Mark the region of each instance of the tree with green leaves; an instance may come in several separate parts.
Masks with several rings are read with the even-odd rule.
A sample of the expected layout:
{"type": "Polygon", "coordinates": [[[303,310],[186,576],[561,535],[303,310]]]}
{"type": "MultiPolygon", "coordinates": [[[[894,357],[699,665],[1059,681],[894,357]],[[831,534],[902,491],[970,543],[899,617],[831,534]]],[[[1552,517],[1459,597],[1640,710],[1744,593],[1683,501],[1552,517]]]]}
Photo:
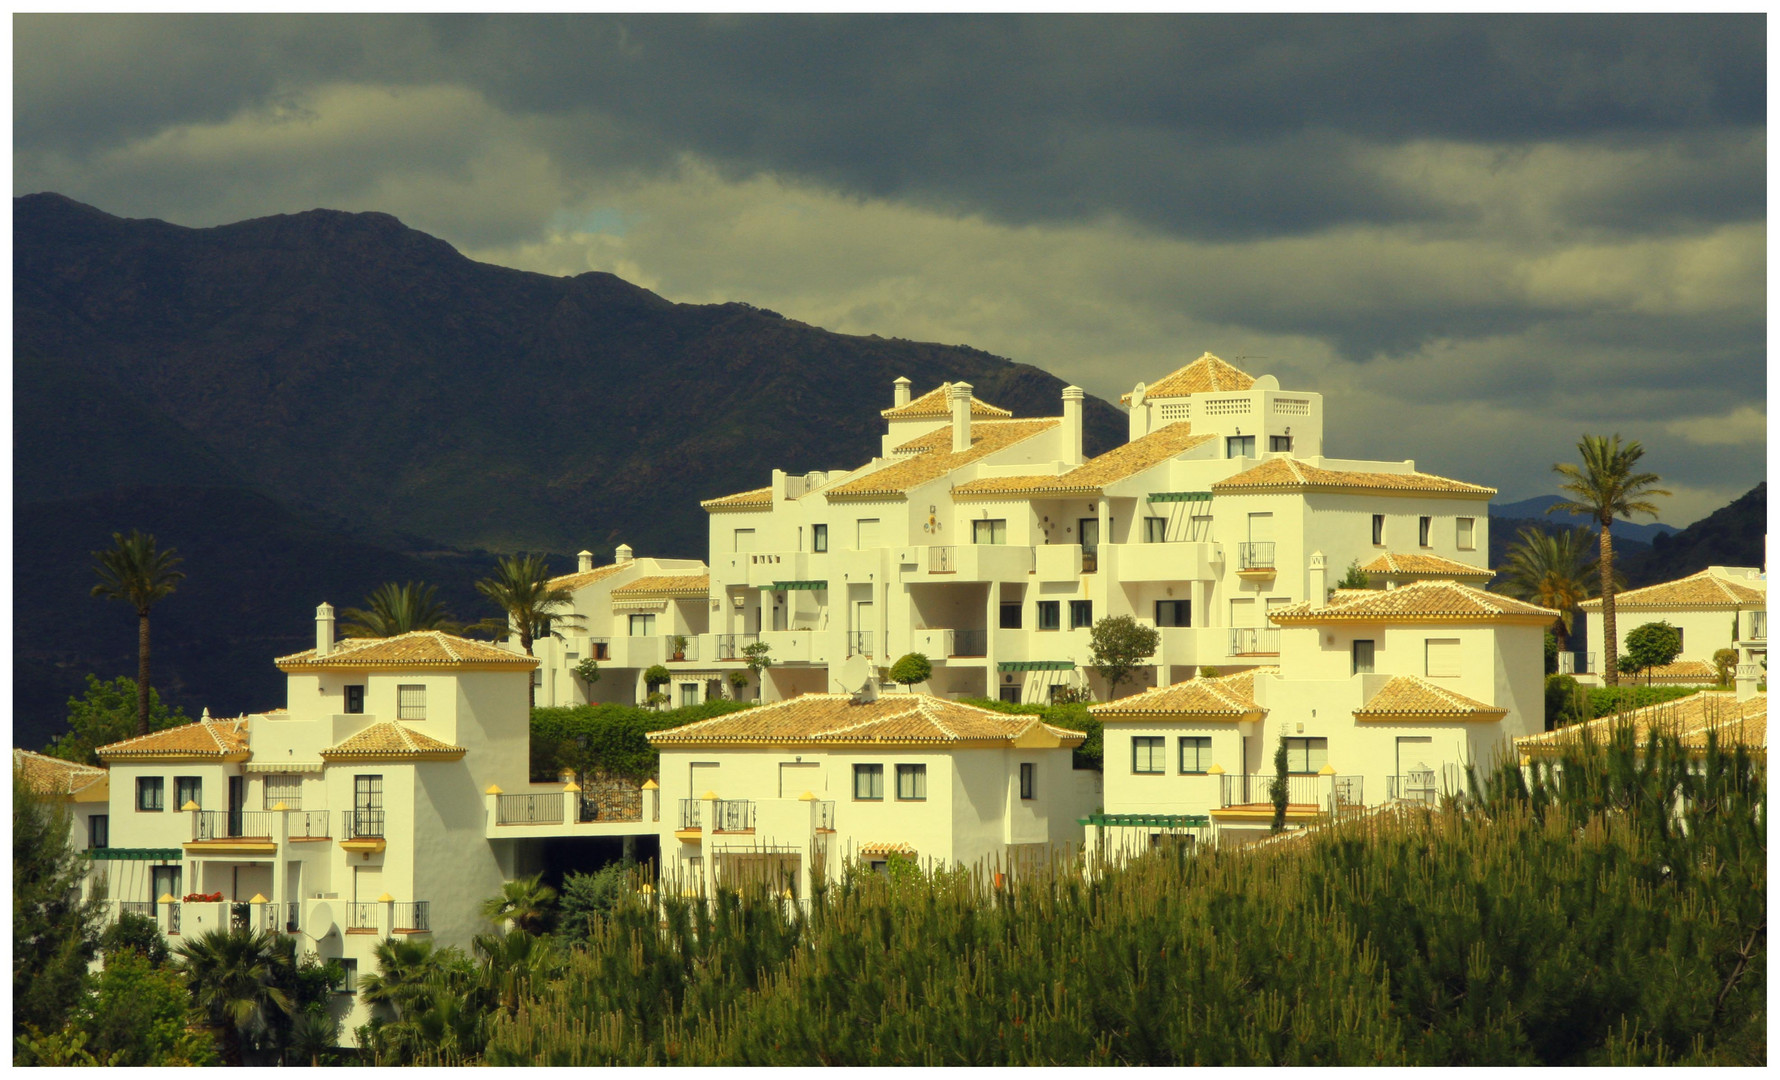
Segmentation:
{"type": "Polygon", "coordinates": [[[1286,737],[1281,734],[1274,758],[1275,776],[1271,784],[1270,794],[1273,807],[1273,815],[1270,828],[1272,834],[1283,832],[1289,800],[1289,770],[1286,737]]]}
{"type": "Polygon", "coordinates": [[[116,599],[131,605],[138,615],[138,715],[136,735],[150,734],[150,613],[153,606],[173,593],[185,574],[175,568],[182,560],[170,549],[159,551],[153,535],[133,529],[129,537],[113,533],[114,545],[109,551],[93,552],[99,583],[92,587],[91,594],[96,597],[116,599]]]}
{"type": "Polygon", "coordinates": [[[600,681],[601,673],[597,658],[590,656],[583,659],[576,665],[575,672],[584,682],[590,686],[600,681]]]}
{"type": "Polygon", "coordinates": [[[932,676],[932,664],[924,654],[916,653],[909,653],[897,660],[888,671],[890,681],[906,687],[911,687],[927,681],[932,676]]]}
{"type": "Polygon", "coordinates": [[[1594,596],[1595,588],[1592,580],[1598,571],[1598,560],[1588,553],[1594,539],[1587,529],[1578,528],[1552,533],[1524,526],[1517,533],[1518,539],[1507,548],[1505,563],[1497,571],[1505,577],[1501,587],[1503,593],[1558,611],[1559,617],[1552,629],[1559,652],[1567,652],[1577,606],[1594,596]]]}
{"type": "Polygon", "coordinates": [[[746,673],[739,670],[728,672],[728,681],[735,698],[739,700],[748,684],[748,677],[746,673]]]}
{"type": "Polygon", "coordinates": [[[225,1064],[242,1065],[244,1050],[272,1031],[275,1014],[288,1015],[294,1006],[291,997],[280,984],[286,974],[278,969],[288,963],[288,949],[279,949],[271,935],[246,929],[216,929],[182,940],[174,952],[181,962],[195,1004],[221,1036],[225,1064]]]}
{"type": "Polygon", "coordinates": [[[463,628],[436,598],[437,586],[422,582],[393,583],[386,582],[376,588],[367,598],[365,608],[347,608],[342,614],[344,635],[350,638],[387,638],[414,631],[436,630],[454,634],[461,632],[463,628]]]}
{"type": "Polygon", "coordinates": [[[498,926],[509,922],[521,932],[535,935],[547,932],[554,921],[557,893],[555,889],[542,883],[542,873],[506,882],[500,894],[485,901],[482,906],[482,915],[498,926]]]}
{"type": "Polygon", "coordinates": [[[635,883],[632,879],[637,865],[627,860],[607,864],[594,873],[571,873],[565,876],[560,898],[562,936],[571,943],[586,942],[592,934],[596,919],[610,914],[624,898],[635,891],[635,883]]]}
{"type": "Polygon", "coordinates": [[[1675,627],[1665,620],[1644,624],[1630,631],[1626,638],[1626,655],[1620,663],[1628,665],[1631,672],[1645,671],[1647,686],[1652,669],[1672,662],[1681,653],[1681,638],[1675,627]]]}
{"type": "Polygon", "coordinates": [[[1655,518],[1658,509],[1652,498],[1672,494],[1655,486],[1662,481],[1657,474],[1635,471],[1645,449],[1635,440],[1623,444],[1617,432],[1612,437],[1584,435],[1578,446],[1583,464],[1557,463],[1552,468],[1566,479],[1559,487],[1571,499],[1551,505],[1546,513],[1562,512],[1586,515],[1599,526],[1599,553],[1598,566],[1603,616],[1603,677],[1608,685],[1618,685],[1615,579],[1611,527],[1614,521],[1642,512],[1655,518]]]}
{"type": "Polygon", "coordinates": [[[1731,684],[1733,674],[1739,662],[1739,655],[1736,650],[1728,648],[1721,648],[1713,654],[1712,660],[1716,673],[1718,687],[1725,687],[1731,684]]]}
{"type": "Polygon", "coordinates": [[[1133,677],[1139,667],[1157,651],[1161,636],[1156,628],[1139,623],[1130,614],[1104,617],[1093,625],[1090,635],[1090,663],[1108,684],[1108,701],[1116,698],[1119,685],[1133,677]]]}
{"type": "Polygon", "coordinates": [[[84,978],[99,942],[102,897],[98,892],[84,901],[79,895],[87,864],[74,848],[70,836],[70,815],[65,803],[34,791],[16,769],[13,775],[13,1009],[15,1038],[30,1029],[51,1033],[60,1031],[80,998],[84,978]]]}
{"type": "MultiPolygon", "coordinates": [[[[136,736],[138,721],[138,683],[122,676],[108,682],[101,681],[96,675],[87,674],[85,694],[68,700],[68,731],[46,749],[45,754],[67,760],[96,766],[102,764],[94,752],[96,748],[136,736]]],[[[178,708],[167,708],[157,691],[149,691],[149,727],[152,732],[192,722],[191,718],[178,708]]]]}
{"type": "MultiPolygon", "coordinates": [[[[506,632],[517,635],[525,655],[533,656],[533,643],[540,636],[562,636],[554,627],[559,623],[577,623],[583,618],[572,610],[573,589],[552,585],[547,562],[539,556],[523,554],[498,558],[495,574],[477,583],[477,590],[505,614],[507,621],[506,632]]],[[[535,686],[528,690],[530,704],[535,705],[535,686]]]]}
{"type": "Polygon", "coordinates": [[[201,1027],[203,1018],[196,1010],[184,976],[178,969],[159,965],[138,951],[128,949],[107,953],[103,969],[92,980],[92,992],[84,997],[72,1025],[87,1036],[86,1049],[107,1066],[200,1066],[217,1064],[217,1045],[211,1033],[201,1027]]]}
{"type": "Polygon", "coordinates": [[[1365,589],[1370,587],[1370,580],[1368,574],[1360,568],[1359,562],[1357,558],[1351,561],[1342,579],[1335,584],[1334,589],[1365,589]]]}
{"type": "Polygon", "coordinates": [[[770,645],[763,641],[757,641],[742,647],[741,651],[747,667],[754,677],[756,683],[761,689],[760,697],[764,699],[764,671],[772,666],[773,661],[770,655],[770,645]]]}

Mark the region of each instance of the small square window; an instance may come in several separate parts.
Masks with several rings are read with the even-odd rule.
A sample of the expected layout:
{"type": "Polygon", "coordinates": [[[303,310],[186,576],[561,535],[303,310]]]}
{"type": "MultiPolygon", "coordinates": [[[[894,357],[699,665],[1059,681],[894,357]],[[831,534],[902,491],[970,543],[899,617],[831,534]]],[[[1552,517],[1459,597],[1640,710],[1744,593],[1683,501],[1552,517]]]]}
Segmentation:
{"type": "Polygon", "coordinates": [[[164,777],[138,777],[136,783],[136,810],[147,812],[158,812],[164,810],[164,777]]]}
{"type": "Polygon", "coordinates": [[[1226,458],[1254,457],[1256,440],[1252,434],[1247,436],[1230,436],[1226,438],[1226,458]]]}
{"type": "Polygon", "coordinates": [[[1030,800],[1035,798],[1036,780],[1036,763],[1022,762],[1019,770],[1020,798],[1024,800],[1030,800]]]}
{"type": "Polygon", "coordinates": [[[1316,775],[1327,763],[1327,738],[1286,738],[1288,773],[1296,775],[1316,775]]]}
{"type": "Polygon", "coordinates": [[[897,795],[898,800],[925,800],[927,796],[926,773],[926,764],[898,764],[896,767],[897,795]]]}
{"type": "Polygon", "coordinates": [[[1092,600],[1070,600],[1071,624],[1071,629],[1091,628],[1093,623],[1092,600]]]}
{"type": "Polygon", "coordinates": [[[1189,600],[1158,600],[1155,606],[1155,618],[1157,627],[1189,627],[1191,623],[1191,609],[1189,600]]]}
{"type": "Polygon", "coordinates": [[[175,808],[183,809],[189,804],[197,804],[200,808],[203,806],[201,777],[175,777],[175,808]]]}
{"type": "Polygon", "coordinates": [[[1020,629],[1022,625],[1022,604],[1015,602],[1005,602],[1000,605],[999,628],[1004,629],[1020,629]]]}
{"type": "Polygon", "coordinates": [[[1271,452],[1280,452],[1289,453],[1292,449],[1292,435],[1270,435],[1269,440],[1269,448],[1271,452]]]}
{"type": "Polygon", "coordinates": [[[1161,774],[1165,772],[1165,738],[1158,736],[1153,737],[1141,736],[1132,738],[1133,756],[1132,772],[1136,774],[1161,774]]]}
{"type": "Polygon", "coordinates": [[[344,687],[344,696],[345,700],[344,713],[351,715],[363,714],[365,710],[365,687],[361,685],[349,685],[344,687]]]}
{"type": "Polygon", "coordinates": [[[884,796],[884,783],[883,766],[879,764],[865,765],[857,764],[853,766],[854,799],[873,801],[882,800],[884,796]]]}
{"type": "Polygon", "coordinates": [[[1007,523],[1005,519],[973,521],[973,543],[980,545],[1005,545],[1007,541],[1006,536],[1007,523]]]}
{"type": "Polygon", "coordinates": [[[398,686],[398,719],[409,720],[424,720],[426,716],[426,687],[422,684],[404,684],[398,686]]]}
{"type": "Polygon", "coordinates": [[[1161,543],[1166,542],[1168,520],[1163,517],[1145,517],[1144,522],[1145,527],[1144,538],[1146,543],[1161,543]]]}
{"type": "Polygon", "coordinates": [[[640,614],[634,613],[629,616],[629,632],[631,637],[646,637],[654,635],[655,614],[640,614]]]}
{"type": "Polygon", "coordinates": [[[1042,600],[1037,602],[1038,631],[1060,630],[1060,602],[1053,600],[1042,600]]]}
{"type": "Polygon", "coordinates": [[[1017,685],[1002,685],[998,690],[999,700],[1013,704],[1021,704],[1021,687],[1017,685]]]}
{"type": "Polygon", "coordinates": [[[1182,774],[1202,774],[1207,773],[1211,764],[1211,740],[1209,736],[1187,736],[1179,738],[1180,762],[1179,769],[1182,774]]]}
{"type": "Polygon", "coordinates": [[[680,688],[681,707],[687,707],[699,704],[700,694],[700,686],[695,683],[681,683],[680,688]]]}
{"type": "Polygon", "coordinates": [[[281,803],[288,810],[300,810],[302,805],[302,780],[300,776],[270,775],[265,778],[263,790],[264,808],[269,810],[281,803]]]}

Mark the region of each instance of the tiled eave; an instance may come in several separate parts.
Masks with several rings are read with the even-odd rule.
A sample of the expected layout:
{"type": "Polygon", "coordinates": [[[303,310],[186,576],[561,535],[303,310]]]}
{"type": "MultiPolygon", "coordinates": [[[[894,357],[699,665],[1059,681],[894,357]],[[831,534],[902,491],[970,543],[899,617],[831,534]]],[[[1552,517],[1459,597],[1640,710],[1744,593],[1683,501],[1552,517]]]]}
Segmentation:
{"type": "MultiPolygon", "coordinates": [[[[652,744],[661,749],[743,749],[767,747],[822,749],[877,748],[937,749],[1008,748],[1015,745],[1015,737],[979,739],[917,738],[863,739],[790,737],[728,738],[664,740],[649,739],[652,744]]],[[[1057,745],[1070,748],[1077,747],[1086,739],[1082,737],[1060,737],[1057,745]]]]}
{"type": "Polygon", "coordinates": [[[251,757],[251,751],[215,752],[169,751],[162,752],[140,751],[105,753],[100,756],[109,764],[123,764],[147,762],[185,762],[228,763],[246,761],[251,757]]]}
{"type": "Polygon", "coordinates": [[[1267,715],[1267,710],[1258,708],[1247,711],[1172,711],[1144,710],[1125,712],[1110,710],[1097,711],[1092,715],[1103,722],[1141,722],[1164,723],[1192,722],[1233,723],[1259,720],[1267,715]]]}
{"type": "Polygon", "coordinates": [[[467,752],[465,748],[446,751],[349,751],[343,752],[327,750],[320,753],[324,761],[355,762],[386,761],[398,762],[407,761],[453,761],[462,759],[467,752]]]}
{"type": "Polygon", "coordinates": [[[371,661],[353,660],[349,655],[336,659],[330,658],[319,661],[278,662],[278,669],[287,673],[300,673],[314,671],[353,671],[376,670],[398,671],[421,670],[460,671],[506,671],[525,670],[537,667],[540,662],[534,657],[514,653],[515,660],[499,662],[473,661],[371,661]]]}

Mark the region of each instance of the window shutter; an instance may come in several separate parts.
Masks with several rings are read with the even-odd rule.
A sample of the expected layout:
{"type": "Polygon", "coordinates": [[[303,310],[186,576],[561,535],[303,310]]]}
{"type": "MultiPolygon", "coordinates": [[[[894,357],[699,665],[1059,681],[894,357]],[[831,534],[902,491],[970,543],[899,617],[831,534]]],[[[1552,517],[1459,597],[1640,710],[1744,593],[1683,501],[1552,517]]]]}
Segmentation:
{"type": "Polygon", "coordinates": [[[1432,678],[1455,678],[1461,676],[1459,639],[1426,639],[1426,676],[1432,678]]]}

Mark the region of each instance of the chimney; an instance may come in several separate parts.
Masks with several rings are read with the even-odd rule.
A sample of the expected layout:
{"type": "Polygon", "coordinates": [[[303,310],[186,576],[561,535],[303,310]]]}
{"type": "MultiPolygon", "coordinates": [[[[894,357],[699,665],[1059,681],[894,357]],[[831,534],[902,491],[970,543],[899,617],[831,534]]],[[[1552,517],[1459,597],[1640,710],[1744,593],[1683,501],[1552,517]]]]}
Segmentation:
{"type": "Polygon", "coordinates": [[[905,377],[898,377],[894,382],[894,408],[900,408],[908,405],[911,400],[911,381],[905,377]]]}
{"type": "Polygon", "coordinates": [[[971,444],[971,399],[973,388],[971,384],[960,382],[950,385],[948,393],[950,401],[952,420],[952,452],[958,453],[968,449],[971,444]]]}
{"type": "Polygon", "coordinates": [[[1062,392],[1063,405],[1062,446],[1064,463],[1068,465],[1081,465],[1085,460],[1083,446],[1083,410],[1084,392],[1081,388],[1071,385],[1065,387],[1062,392]]]}
{"type": "Polygon", "coordinates": [[[583,550],[578,553],[578,572],[585,572],[591,571],[594,567],[594,556],[592,552],[587,550],[583,550]]]}
{"type": "Polygon", "coordinates": [[[335,625],[334,610],[329,603],[323,602],[316,610],[316,655],[318,659],[330,655],[335,638],[335,625]]]}
{"type": "Polygon", "coordinates": [[[627,564],[633,560],[633,550],[628,544],[617,546],[615,553],[615,562],[618,564],[627,564]]]}
{"type": "Polygon", "coordinates": [[[1310,556],[1308,569],[1307,600],[1317,606],[1327,605],[1329,599],[1327,579],[1326,556],[1318,550],[1310,556]]]}
{"type": "Polygon", "coordinates": [[[1762,669],[1758,663],[1744,661],[1737,666],[1734,679],[1737,702],[1748,701],[1757,694],[1757,687],[1762,675],[1762,669]]]}

